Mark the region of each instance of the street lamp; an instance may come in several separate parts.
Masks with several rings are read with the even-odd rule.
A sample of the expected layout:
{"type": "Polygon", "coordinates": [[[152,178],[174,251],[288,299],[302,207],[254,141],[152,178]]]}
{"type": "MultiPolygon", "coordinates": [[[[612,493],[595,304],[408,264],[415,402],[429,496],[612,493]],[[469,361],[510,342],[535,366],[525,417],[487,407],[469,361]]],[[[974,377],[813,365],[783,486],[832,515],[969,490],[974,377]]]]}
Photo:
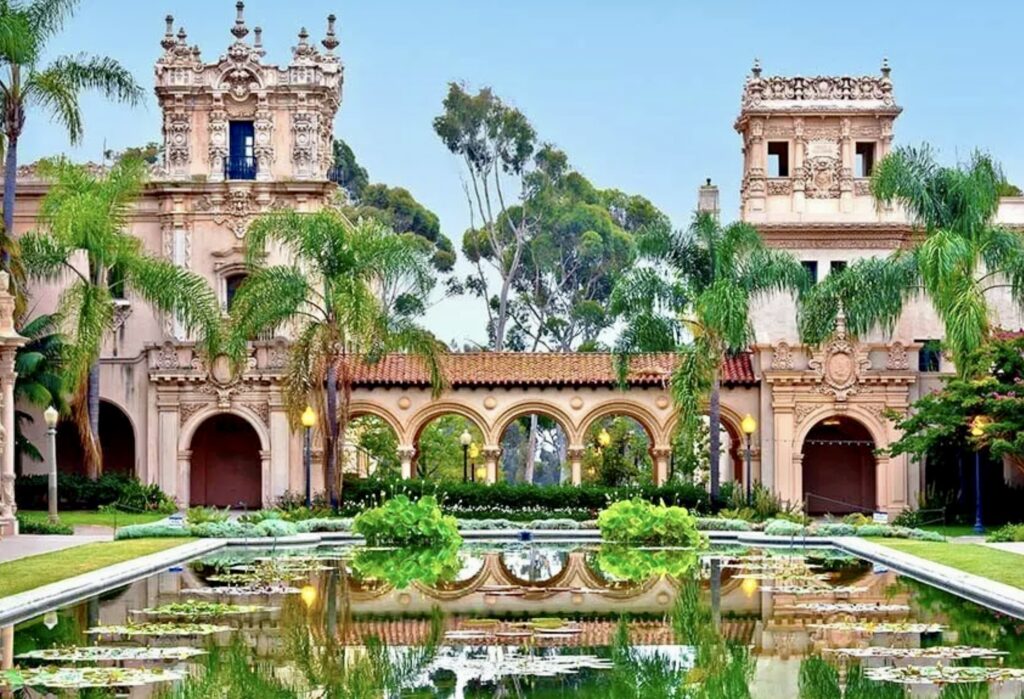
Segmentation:
{"type": "Polygon", "coordinates": [[[463,482],[465,483],[469,479],[468,462],[468,454],[469,448],[473,440],[471,433],[465,428],[459,437],[463,452],[463,482]]]}
{"type": "Polygon", "coordinates": [[[746,497],[747,505],[750,506],[752,501],[752,450],[751,446],[752,436],[757,428],[757,421],[751,414],[747,414],[741,421],[741,428],[746,437],[746,497]]]}
{"type": "Polygon", "coordinates": [[[47,426],[49,466],[48,500],[49,522],[58,523],[57,482],[56,432],[59,419],[59,411],[51,404],[44,412],[44,420],[47,426]]]}
{"type": "Polygon", "coordinates": [[[306,494],[306,507],[311,509],[312,505],[311,470],[311,432],[317,421],[317,415],[311,406],[307,406],[303,412],[300,419],[304,429],[304,459],[306,494]]]}
{"type": "Polygon", "coordinates": [[[605,448],[611,444],[612,438],[608,431],[603,428],[602,429],[597,436],[597,441],[600,447],[605,448]]]}
{"type": "Polygon", "coordinates": [[[483,482],[486,478],[486,471],[483,466],[479,467],[484,470],[484,475],[478,479],[476,473],[477,475],[476,461],[480,455],[480,447],[475,441],[469,445],[470,473],[470,479],[474,482],[479,481],[483,482]]]}
{"type": "Polygon", "coordinates": [[[975,460],[975,487],[976,503],[975,522],[973,530],[976,534],[980,534],[984,533],[982,514],[981,481],[981,474],[980,455],[981,445],[980,441],[985,433],[985,428],[990,424],[990,420],[987,416],[978,415],[973,418],[970,425],[970,434],[976,439],[975,460]]]}

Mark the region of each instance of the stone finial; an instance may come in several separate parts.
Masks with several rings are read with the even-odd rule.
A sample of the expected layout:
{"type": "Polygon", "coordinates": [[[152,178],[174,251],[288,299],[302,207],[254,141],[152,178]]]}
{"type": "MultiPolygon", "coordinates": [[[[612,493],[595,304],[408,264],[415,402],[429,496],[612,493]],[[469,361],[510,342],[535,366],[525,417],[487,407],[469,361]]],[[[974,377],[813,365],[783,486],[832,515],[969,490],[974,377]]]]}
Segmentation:
{"type": "Polygon", "coordinates": [[[327,16],[327,30],[325,38],[321,42],[330,56],[340,43],[336,36],[335,27],[336,17],[333,13],[327,16]]]}
{"type": "Polygon", "coordinates": [[[172,15],[168,14],[165,18],[166,25],[165,34],[161,42],[161,47],[168,51],[175,46],[175,40],[173,32],[173,25],[174,19],[172,15]]]}
{"type": "Polygon", "coordinates": [[[182,46],[186,45],[187,34],[183,26],[179,28],[177,35],[177,43],[182,46]]]}
{"type": "Polygon", "coordinates": [[[235,36],[238,41],[242,41],[249,32],[248,28],[245,26],[244,11],[244,2],[241,0],[236,3],[236,17],[234,25],[231,30],[231,33],[235,36]]]}
{"type": "Polygon", "coordinates": [[[253,29],[254,37],[254,48],[258,55],[262,57],[267,53],[263,48],[262,39],[262,28],[258,26],[253,29]]]}
{"type": "Polygon", "coordinates": [[[881,73],[882,77],[888,79],[891,73],[891,69],[887,57],[883,57],[881,68],[881,73]]]}
{"type": "Polygon", "coordinates": [[[761,77],[762,69],[759,59],[755,57],[753,65],[751,70],[753,78],[758,79],[761,77]]]}
{"type": "Polygon", "coordinates": [[[836,315],[834,337],[841,340],[847,340],[847,318],[842,303],[840,303],[836,315]]]}
{"type": "Polygon", "coordinates": [[[299,46],[303,47],[308,46],[309,33],[305,27],[301,27],[298,35],[299,41],[299,46]]]}

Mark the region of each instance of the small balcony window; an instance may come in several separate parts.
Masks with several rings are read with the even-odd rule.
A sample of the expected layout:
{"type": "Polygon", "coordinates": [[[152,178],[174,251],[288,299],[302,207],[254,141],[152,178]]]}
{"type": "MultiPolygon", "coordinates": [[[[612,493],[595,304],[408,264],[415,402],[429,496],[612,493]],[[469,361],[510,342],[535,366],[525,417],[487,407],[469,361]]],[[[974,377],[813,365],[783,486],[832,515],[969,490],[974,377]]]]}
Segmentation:
{"type": "Polygon", "coordinates": [[[254,180],[256,176],[256,161],[254,151],[254,125],[252,121],[231,121],[229,131],[229,154],[225,166],[225,178],[229,180],[254,180]]]}
{"type": "Polygon", "coordinates": [[[789,143],[786,141],[769,141],[767,145],[768,163],[768,177],[789,177],[789,143]]]}
{"type": "Polygon", "coordinates": [[[867,178],[872,176],[875,159],[875,143],[871,142],[857,142],[855,145],[855,176],[859,178],[867,178]]]}
{"type": "Polygon", "coordinates": [[[919,371],[922,372],[932,373],[939,372],[941,368],[941,344],[939,340],[932,339],[920,340],[922,346],[919,351],[918,356],[919,371]]]}
{"type": "Polygon", "coordinates": [[[817,261],[809,260],[803,260],[801,263],[805,269],[812,284],[816,284],[818,281],[818,265],[817,261]]]}

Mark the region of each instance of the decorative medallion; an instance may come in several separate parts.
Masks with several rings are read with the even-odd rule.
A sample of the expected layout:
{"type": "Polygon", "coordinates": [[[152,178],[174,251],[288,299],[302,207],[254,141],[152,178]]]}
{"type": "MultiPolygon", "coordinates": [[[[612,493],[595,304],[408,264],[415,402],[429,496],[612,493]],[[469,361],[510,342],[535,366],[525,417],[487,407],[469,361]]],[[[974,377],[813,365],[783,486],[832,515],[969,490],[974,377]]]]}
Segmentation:
{"type": "Polygon", "coordinates": [[[493,396],[489,396],[485,398],[485,399],[483,404],[485,408],[489,410],[493,410],[497,405],[497,400],[493,396]]]}
{"type": "Polygon", "coordinates": [[[846,320],[845,315],[841,309],[836,321],[836,329],[832,339],[816,353],[808,363],[808,367],[816,372],[819,384],[818,391],[827,395],[833,395],[836,401],[845,402],[849,396],[858,392],[863,373],[871,368],[867,350],[862,346],[847,337],[846,320]]]}
{"type": "Polygon", "coordinates": [[[407,410],[411,405],[411,400],[406,396],[401,396],[398,401],[398,407],[402,410],[407,410]]]}
{"type": "Polygon", "coordinates": [[[660,409],[665,409],[669,407],[670,403],[670,399],[665,395],[661,395],[657,397],[655,402],[657,407],[660,409]]]}
{"type": "Polygon", "coordinates": [[[774,370],[791,370],[795,367],[790,346],[785,342],[780,342],[772,348],[771,367],[774,370]]]}
{"type": "Polygon", "coordinates": [[[910,368],[909,357],[905,347],[901,342],[895,342],[889,347],[886,366],[887,370],[907,370],[910,368]]]}
{"type": "Polygon", "coordinates": [[[577,410],[582,409],[584,402],[579,396],[574,396],[570,401],[570,405],[572,409],[577,410]]]}
{"type": "Polygon", "coordinates": [[[174,343],[170,341],[165,341],[161,347],[156,358],[156,368],[159,370],[170,370],[179,368],[179,361],[177,349],[174,343]]]}

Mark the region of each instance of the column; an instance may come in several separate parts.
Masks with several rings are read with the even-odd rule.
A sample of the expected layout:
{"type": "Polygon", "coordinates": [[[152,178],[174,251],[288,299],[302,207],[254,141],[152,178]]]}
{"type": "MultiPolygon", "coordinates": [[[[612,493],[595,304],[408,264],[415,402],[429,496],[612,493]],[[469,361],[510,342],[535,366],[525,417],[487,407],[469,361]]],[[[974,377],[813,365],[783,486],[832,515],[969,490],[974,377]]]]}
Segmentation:
{"type": "Polygon", "coordinates": [[[498,478],[498,466],[501,450],[500,446],[490,445],[484,447],[483,452],[487,473],[487,484],[493,484],[497,482],[498,478]]]}
{"type": "Polygon", "coordinates": [[[802,498],[802,492],[794,474],[794,458],[792,441],[794,436],[794,416],[791,411],[781,412],[776,408],[773,423],[775,440],[774,459],[774,490],[784,501],[797,502],[802,498]]]}
{"type": "Polygon", "coordinates": [[[183,455],[179,455],[178,447],[179,437],[179,408],[176,396],[157,396],[157,463],[155,469],[151,469],[151,476],[154,482],[182,507],[187,507],[189,498],[188,485],[188,470],[190,466],[190,452],[186,451],[183,455]]]}
{"type": "Polygon", "coordinates": [[[274,502],[273,488],[272,459],[271,461],[272,450],[261,449],[259,453],[261,461],[261,495],[262,507],[269,508],[273,506],[274,502]]]}
{"type": "Polygon", "coordinates": [[[582,460],[585,453],[585,448],[581,446],[573,446],[568,448],[567,455],[570,467],[571,479],[572,486],[580,486],[582,483],[582,460]]]}
{"type": "Polygon", "coordinates": [[[668,481],[671,455],[672,451],[671,446],[660,446],[652,449],[652,456],[654,460],[654,481],[655,485],[663,485],[668,481]]]}
{"type": "Polygon", "coordinates": [[[852,212],[853,204],[853,182],[852,177],[854,162],[851,134],[851,121],[848,117],[840,120],[841,127],[840,150],[840,212],[852,212]]]}
{"type": "Polygon", "coordinates": [[[794,155],[792,171],[792,210],[798,213],[803,212],[805,207],[805,182],[804,161],[805,153],[804,120],[800,118],[794,118],[794,155]]]}
{"type": "Polygon", "coordinates": [[[2,405],[0,432],[0,506],[0,536],[17,534],[18,528],[15,516],[17,509],[15,498],[14,439],[15,432],[14,409],[15,356],[17,348],[23,345],[27,340],[15,331],[13,317],[15,299],[9,291],[9,275],[5,272],[0,272],[0,349],[0,398],[2,405]]]}
{"type": "Polygon", "coordinates": [[[292,432],[289,425],[287,414],[284,410],[276,410],[272,409],[270,413],[269,488],[269,495],[271,503],[281,496],[289,489],[290,481],[290,449],[292,445],[292,432]]]}
{"type": "Polygon", "coordinates": [[[413,478],[413,461],[416,451],[415,447],[406,445],[398,448],[398,454],[401,466],[401,478],[407,480],[413,478]]]}

